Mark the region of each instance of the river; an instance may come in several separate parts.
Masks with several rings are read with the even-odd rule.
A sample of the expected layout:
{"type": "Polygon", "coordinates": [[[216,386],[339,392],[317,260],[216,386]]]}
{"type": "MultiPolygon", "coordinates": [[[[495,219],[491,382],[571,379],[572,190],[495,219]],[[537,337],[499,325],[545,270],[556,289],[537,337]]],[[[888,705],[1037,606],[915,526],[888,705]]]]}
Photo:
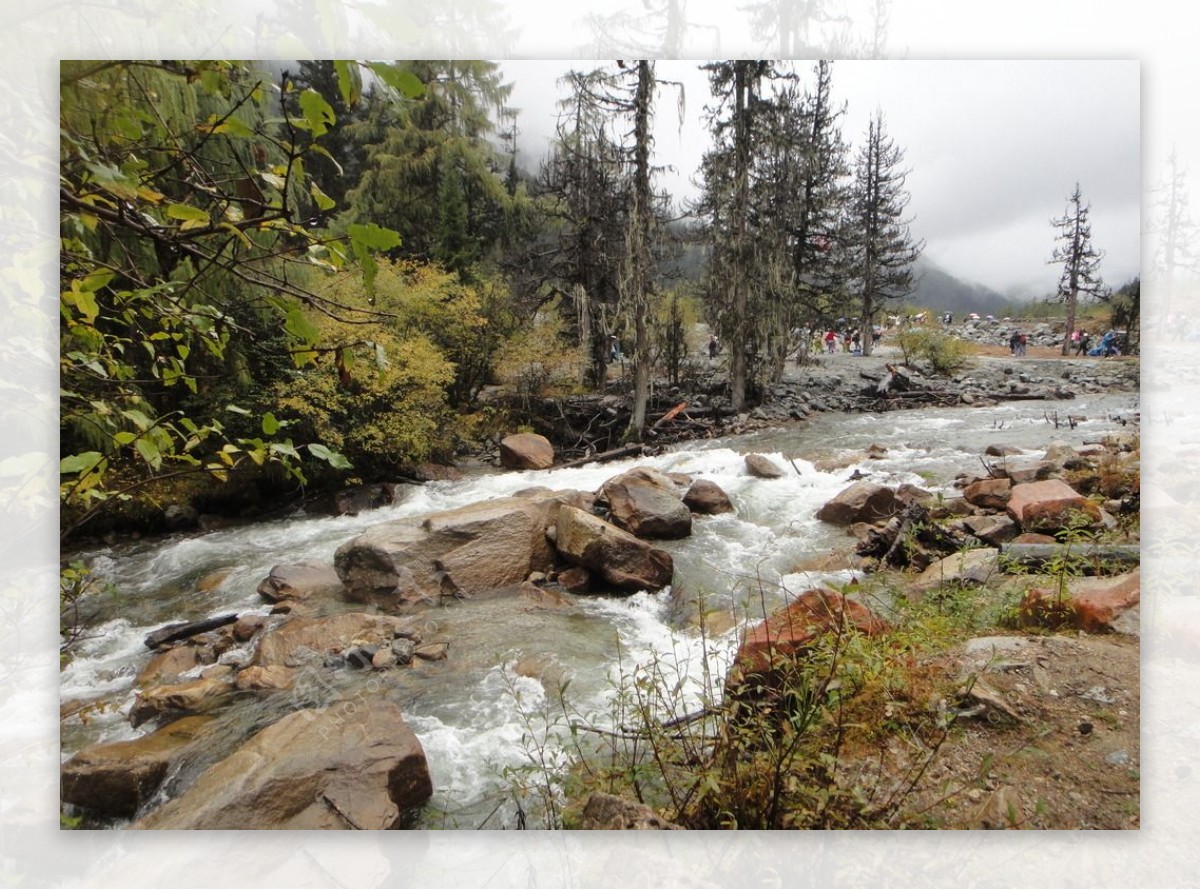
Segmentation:
{"type": "Polygon", "coordinates": [[[109,592],[88,597],[88,632],[61,673],[60,698],[94,701],[85,718],[63,721],[60,750],[64,761],[86,745],[132,738],[150,728],[132,729],[127,716],[135,696],[134,678],[150,657],[142,638],[164,624],[228,612],[268,614],[255,588],[275,564],[309,560],[331,561],[337,547],[376,523],[508,495],[533,485],[594,490],[608,478],[639,463],[714,481],[730,495],[736,513],[696,519],[690,539],[664,543],[676,562],[672,589],[623,597],[578,596],[564,609],[531,609],[507,597],[478,597],[424,612],[423,638],[450,642],[449,660],[417,669],[372,673],[342,671],[275,694],[240,693],[219,711],[220,739],[168,780],[160,796],[170,796],[254,731],[295,709],[346,697],[384,695],[400,703],[427,755],[436,793],[422,814],[421,827],[515,828],[521,816],[541,818],[540,769],[527,770],[532,761],[562,765],[570,755],[569,720],[604,729],[619,725],[629,678],[654,666],[674,687],[672,707],[685,714],[719,688],[741,626],[814,584],[849,582],[851,571],[796,572],[801,561],[853,543],[843,531],[814,519],[816,510],[845,487],[854,471],[886,484],[912,483],[949,496],[956,473],[981,473],[983,448],[997,442],[1036,452],[1054,438],[1076,445],[1137,425],[1137,393],[1093,395],[1062,402],[1025,401],[984,408],[921,409],[877,414],[822,414],[802,423],[743,436],[685,444],[656,457],[573,469],[518,472],[481,472],[460,481],[427,483],[402,504],[350,517],[306,516],[83,553],[109,592]],[[788,472],[783,479],[763,481],[746,474],[743,455],[764,453],[788,472]],[[888,449],[880,459],[866,459],[865,449],[874,443],[888,449]]]}

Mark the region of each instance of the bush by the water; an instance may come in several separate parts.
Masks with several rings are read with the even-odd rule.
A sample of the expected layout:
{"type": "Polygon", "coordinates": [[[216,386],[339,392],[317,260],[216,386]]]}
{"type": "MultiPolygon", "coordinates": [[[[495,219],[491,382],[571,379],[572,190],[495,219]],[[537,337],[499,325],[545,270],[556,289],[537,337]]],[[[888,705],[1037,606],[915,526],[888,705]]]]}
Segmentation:
{"type": "Polygon", "coordinates": [[[906,366],[920,360],[927,363],[935,373],[949,375],[965,366],[969,357],[969,348],[962,340],[933,329],[924,327],[910,327],[900,332],[897,338],[897,342],[903,354],[906,366]]]}

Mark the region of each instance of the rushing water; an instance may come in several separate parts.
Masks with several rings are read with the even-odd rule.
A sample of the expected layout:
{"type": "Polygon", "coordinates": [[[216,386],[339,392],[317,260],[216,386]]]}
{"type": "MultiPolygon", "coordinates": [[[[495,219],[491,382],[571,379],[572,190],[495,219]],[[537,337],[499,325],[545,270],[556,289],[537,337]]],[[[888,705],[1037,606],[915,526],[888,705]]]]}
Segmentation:
{"type": "Polygon", "coordinates": [[[353,696],[386,695],[401,703],[427,754],[436,792],[423,819],[429,827],[513,827],[510,773],[538,757],[552,764],[564,760],[567,718],[557,697],[561,682],[569,680],[566,699],[573,715],[601,727],[612,724],[615,691],[634,670],[651,663],[678,674],[678,714],[699,704],[707,686],[718,690],[740,627],[782,602],[783,590],[797,592],[817,583],[849,580],[850,572],[796,573],[800,561],[850,544],[844,532],[815,519],[816,509],[843,489],[855,470],[885,484],[912,483],[949,494],[956,473],[982,471],[981,455],[988,444],[1000,443],[1028,449],[1032,458],[1052,438],[1078,445],[1120,428],[1139,411],[1136,394],[1090,396],[1067,402],[1016,402],[988,408],[922,409],[873,415],[820,415],[801,425],[684,446],[658,457],[572,469],[484,474],[463,481],[427,483],[402,504],[350,517],[296,518],[90,553],[91,566],[113,592],[91,598],[88,634],[61,675],[61,698],[95,701],[85,721],[65,720],[61,735],[63,760],[87,745],[137,736],[126,717],[135,695],[133,680],[150,657],[142,638],[165,623],[229,612],[268,614],[255,588],[275,564],[307,560],[331,561],[336,548],[373,524],[504,496],[534,485],[593,491],[612,476],[639,463],[714,481],[730,495],[736,513],[696,519],[690,539],[662,544],[673,553],[676,570],[672,589],[624,597],[578,596],[567,609],[535,609],[506,597],[480,597],[429,610],[423,617],[423,638],[450,642],[450,660],[429,666],[383,673],[319,672],[285,694],[240,694],[218,712],[220,740],[169,780],[162,793],[170,795],[256,730],[293,709],[353,696]],[[779,480],[759,480],[745,473],[743,454],[764,453],[789,472],[779,480]],[[881,459],[866,459],[864,449],[875,443],[888,448],[881,459]],[[1068,429],[1066,416],[1081,418],[1068,429]]]}

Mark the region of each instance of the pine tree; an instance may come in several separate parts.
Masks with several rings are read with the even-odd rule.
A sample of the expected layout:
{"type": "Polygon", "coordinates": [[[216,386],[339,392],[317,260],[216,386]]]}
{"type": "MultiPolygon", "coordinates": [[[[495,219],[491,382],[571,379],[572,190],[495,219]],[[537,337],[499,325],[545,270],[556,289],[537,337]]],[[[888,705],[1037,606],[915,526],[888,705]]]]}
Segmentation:
{"type": "Polygon", "coordinates": [[[1108,291],[1100,276],[1099,265],[1104,253],[1093,247],[1091,240],[1090,205],[1084,202],[1078,182],[1068,202],[1065,215],[1050,222],[1060,231],[1050,264],[1062,264],[1063,268],[1055,298],[1066,306],[1066,331],[1062,346],[1062,355],[1067,355],[1070,348],[1070,334],[1074,330],[1080,294],[1097,299],[1107,299],[1108,291]]]}
{"type": "Polygon", "coordinates": [[[905,187],[907,171],[902,168],[903,152],[886,133],[882,113],[878,111],[869,124],[867,136],[857,155],[846,239],[854,296],[858,305],[860,333],[864,356],[871,353],[875,316],[891,301],[901,300],[911,292],[913,280],[912,266],[923,250],[924,242],[912,239],[905,213],[910,198],[905,187]]]}
{"type": "Polygon", "coordinates": [[[745,408],[752,367],[751,353],[758,354],[752,316],[762,299],[763,285],[759,277],[752,217],[752,166],[755,144],[756,118],[763,108],[763,80],[776,76],[774,66],[769,60],[733,60],[706,64],[715,106],[710,108],[708,118],[715,144],[702,161],[704,192],[698,209],[708,218],[711,239],[710,284],[711,316],[729,350],[731,407],[737,412],[745,408]]]}

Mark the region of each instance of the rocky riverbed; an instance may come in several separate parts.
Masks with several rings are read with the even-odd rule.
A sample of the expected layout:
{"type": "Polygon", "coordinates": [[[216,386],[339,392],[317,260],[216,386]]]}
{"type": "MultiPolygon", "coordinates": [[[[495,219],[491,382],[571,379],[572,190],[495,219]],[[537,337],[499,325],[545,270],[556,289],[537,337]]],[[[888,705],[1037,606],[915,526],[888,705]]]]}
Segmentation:
{"type": "MultiPolygon", "coordinates": [[[[889,816],[896,824],[956,827],[1136,827],[1138,820],[1138,460],[1135,414],[1112,432],[1068,445],[1046,422],[1040,448],[1014,447],[998,440],[978,454],[978,470],[939,480],[903,474],[900,458],[881,445],[822,469],[790,453],[685,459],[684,452],[578,471],[525,471],[488,477],[515,480],[479,501],[432,511],[415,503],[331,520],[334,544],[294,548],[245,590],[255,564],[196,574],[176,583],[180,618],[213,613],[217,623],[155,635],[89,694],[70,665],[65,676],[63,795],[68,819],[113,826],[378,828],[430,823],[421,809],[432,793],[442,809],[464,763],[447,771],[449,711],[428,701],[439,697],[499,718],[519,701],[496,687],[489,702],[450,691],[464,680],[490,690],[494,677],[546,697],[571,674],[585,687],[584,658],[603,658],[604,636],[576,636],[581,623],[603,613],[624,622],[650,609],[670,624],[674,648],[712,638],[731,648],[724,669],[750,670],[764,651],[802,658],[808,641],[847,609],[866,610],[861,629],[877,634],[903,633],[896,591],[916,603],[972,603],[982,617],[974,634],[951,634],[917,659],[929,696],[893,700],[879,725],[953,727],[940,742],[847,751],[843,776],[874,774],[876,789],[921,774],[889,816]],[[775,582],[757,617],[737,606],[736,584],[727,593],[698,579],[734,572],[734,558],[775,582]],[[499,676],[487,651],[533,631],[499,676]],[[818,536],[794,551],[797,522],[818,536]],[[1086,539],[1104,548],[1072,560],[1086,539]],[[555,485],[529,485],[539,472],[555,485]]],[[[951,384],[962,394],[1005,386],[1121,390],[1137,377],[1135,361],[983,358],[951,384]]],[[[851,410],[864,386],[877,387],[895,356],[837,356],[789,373],[790,398],[819,412],[851,410]]],[[[169,573],[176,552],[204,550],[211,535],[151,552],[147,573],[169,573]]],[[[673,812],[634,821],[659,828],[690,814],[673,812]]],[[[746,428],[772,426],[769,417],[730,418],[746,428]]],[[[468,719],[464,733],[496,732],[468,719]]],[[[663,643],[655,642],[642,655],[659,658],[663,643]]]]}

